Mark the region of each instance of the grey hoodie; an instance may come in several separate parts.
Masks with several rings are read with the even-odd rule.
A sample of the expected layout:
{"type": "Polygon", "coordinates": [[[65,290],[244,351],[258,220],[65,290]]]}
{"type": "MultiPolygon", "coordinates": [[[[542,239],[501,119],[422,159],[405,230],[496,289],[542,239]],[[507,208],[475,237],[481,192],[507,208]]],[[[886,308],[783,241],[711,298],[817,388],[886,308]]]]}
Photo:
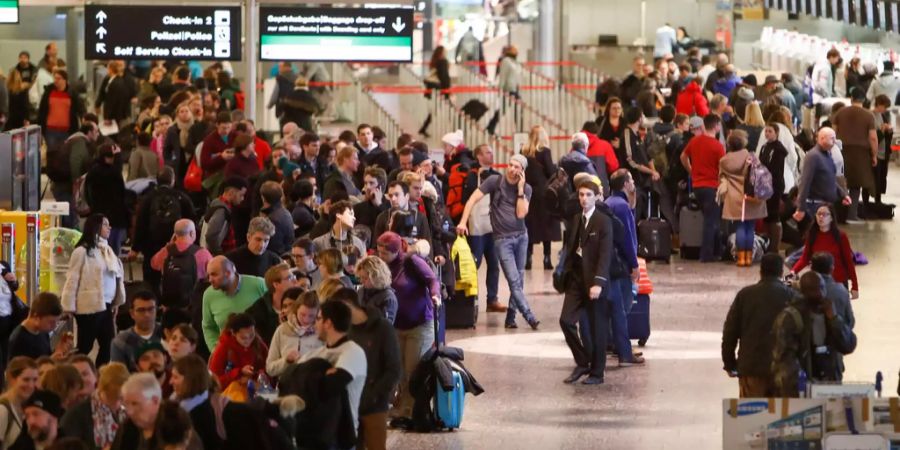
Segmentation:
{"type": "Polygon", "coordinates": [[[884,72],[871,83],[867,93],[866,98],[871,102],[879,95],[885,95],[890,99],[892,104],[896,103],[897,94],[900,89],[900,76],[894,73],[888,72],[884,72]]]}

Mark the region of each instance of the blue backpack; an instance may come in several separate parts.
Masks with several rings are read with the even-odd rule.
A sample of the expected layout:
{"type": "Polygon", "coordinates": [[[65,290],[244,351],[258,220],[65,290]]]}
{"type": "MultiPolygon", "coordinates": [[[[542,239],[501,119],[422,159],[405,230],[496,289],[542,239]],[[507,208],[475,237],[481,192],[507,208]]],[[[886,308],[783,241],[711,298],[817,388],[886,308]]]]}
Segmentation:
{"type": "Polygon", "coordinates": [[[752,187],[752,196],[761,200],[769,200],[774,194],[772,175],[756,156],[751,154],[751,158],[748,176],[750,186],[752,187]]]}

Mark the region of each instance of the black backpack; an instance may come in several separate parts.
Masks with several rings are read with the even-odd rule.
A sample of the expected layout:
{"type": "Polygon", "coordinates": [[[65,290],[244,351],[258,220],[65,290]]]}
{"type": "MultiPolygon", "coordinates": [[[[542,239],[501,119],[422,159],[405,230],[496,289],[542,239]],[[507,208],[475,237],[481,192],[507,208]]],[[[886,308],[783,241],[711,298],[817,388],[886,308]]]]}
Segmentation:
{"type": "Polygon", "coordinates": [[[178,252],[176,244],[172,243],[167,246],[167,256],[164,263],[161,278],[161,303],[168,307],[188,307],[190,300],[190,295],[197,281],[197,270],[195,254],[201,249],[194,243],[182,252],[178,252]]]}
{"type": "Polygon", "coordinates": [[[74,138],[69,138],[64,143],[60,143],[48,147],[46,151],[46,166],[44,172],[51,181],[57,183],[72,183],[72,177],[70,159],[70,142],[74,138]]]}
{"type": "Polygon", "coordinates": [[[177,192],[168,188],[160,187],[154,193],[149,203],[150,223],[150,230],[155,236],[159,233],[165,233],[164,240],[168,240],[168,235],[174,230],[174,226],[177,221],[185,217],[182,207],[181,199],[177,192]]]}
{"type": "Polygon", "coordinates": [[[565,206],[571,196],[573,191],[569,181],[569,177],[566,171],[560,167],[554,175],[548,180],[544,198],[547,209],[550,215],[555,218],[560,218],[564,217],[565,206]]]}

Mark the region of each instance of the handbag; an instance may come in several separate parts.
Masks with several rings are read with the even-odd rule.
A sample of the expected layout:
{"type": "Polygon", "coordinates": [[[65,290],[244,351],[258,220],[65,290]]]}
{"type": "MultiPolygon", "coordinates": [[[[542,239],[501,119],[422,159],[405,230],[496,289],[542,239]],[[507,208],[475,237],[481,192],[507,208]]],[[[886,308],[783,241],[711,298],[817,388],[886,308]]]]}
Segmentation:
{"type": "Polygon", "coordinates": [[[436,89],[440,87],[440,80],[436,69],[431,69],[429,75],[424,79],[424,83],[427,88],[432,89],[436,89]]]}
{"type": "Polygon", "coordinates": [[[183,185],[186,190],[190,192],[201,192],[203,188],[202,181],[203,183],[202,177],[203,173],[201,168],[196,164],[196,159],[192,159],[185,176],[183,185]]]}

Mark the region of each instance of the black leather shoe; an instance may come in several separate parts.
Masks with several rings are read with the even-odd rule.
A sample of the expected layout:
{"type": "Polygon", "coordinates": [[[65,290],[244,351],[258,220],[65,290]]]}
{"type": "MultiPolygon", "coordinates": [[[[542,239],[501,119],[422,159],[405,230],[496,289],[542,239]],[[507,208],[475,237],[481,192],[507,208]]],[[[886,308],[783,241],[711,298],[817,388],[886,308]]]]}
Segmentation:
{"type": "Polygon", "coordinates": [[[549,257],[545,257],[543,261],[544,269],[545,270],[553,270],[553,266],[549,257]]]}
{"type": "Polygon", "coordinates": [[[572,384],[578,381],[582,377],[590,373],[589,368],[577,366],[573,371],[570,376],[566,378],[563,382],[567,384],[572,384]]]}
{"type": "Polygon", "coordinates": [[[514,322],[510,322],[512,323],[506,323],[505,326],[506,329],[516,329],[518,328],[516,323],[514,322]]]}
{"type": "Polygon", "coordinates": [[[533,329],[531,330],[537,331],[540,324],[540,321],[535,319],[536,320],[530,321],[528,322],[529,326],[533,329]]]}
{"type": "Polygon", "coordinates": [[[532,268],[532,262],[530,257],[526,260],[525,269],[526,270],[531,270],[532,268]]]}
{"type": "Polygon", "coordinates": [[[594,376],[589,376],[589,377],[581,381],[581,384],[586,385],[600,385],[604,383],[604,379],[594,376]]]}

